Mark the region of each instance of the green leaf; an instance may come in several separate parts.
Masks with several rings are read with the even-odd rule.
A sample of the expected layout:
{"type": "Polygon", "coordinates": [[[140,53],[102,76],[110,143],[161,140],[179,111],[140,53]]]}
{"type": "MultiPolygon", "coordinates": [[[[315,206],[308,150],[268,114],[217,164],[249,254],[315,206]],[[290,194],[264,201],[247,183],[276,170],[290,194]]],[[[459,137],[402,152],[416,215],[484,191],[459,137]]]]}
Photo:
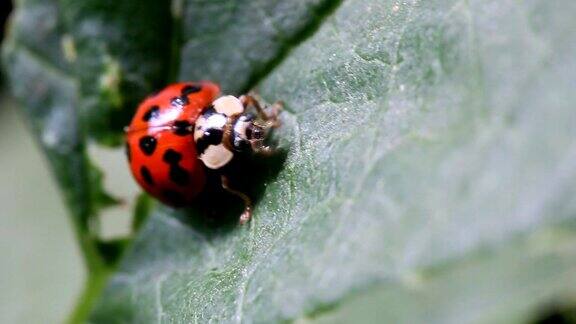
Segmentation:
{"type": "MultiPolygon", "coordinates": [[[[239,93],[255,86],[266,100],[284,100],[283,126],[274,136],[285,155],[247,170],[242,176],[255,179],[249,189],[258,201],[250,225],[234,226],[236,201],[226,198],[220,219],[209,219],[197,209],[177,210],[142,200],[137,214],[139,231],[91,313],[91,322],[266,322],[283,320],[326,321],[345,319],[368,322],[375,319],[402,322],[520,321],[528,319],[535,308],[556,299],[574,303],[574,217],[576,210],[576,111],[571,107],[576,100],[576,43],[574,15],[576,4],[570,1],[458,0],[408,1],[252,1],[173,1],[171,16],[161,4],[135,6],[113,4],[100,7],[93,1],[60,7],[53,26],[63,25],[54,38],[20,33],[17,28],[30,28],[31,22],[17,22],[5,56],[16,92],[30,108],[50,100],[28,94],[35,86],[15,79],[18,74],[59,90],[59,101],[50,111],[80,115],[70,122],[82,135],[78,145],[85,145],[86,134],[110,143],[119,132],[111,112],[119,108],[123,117],[142,93],[175,75],[179,79],[211,79],[220,83],[227,92],[239,93]],[[55,43],[69,33],[79,58],[72,66],[65,61],[55,43]],[[111,86],[102,94],[95,87],[98,74],[114,80],[133,80],[130,86],[111,86]],[[88,111],[87,102],[104,106],[102,114],[88,111]],[[96,20],[97,32],[82,34],[82,28],[96,20]],[[165,64],[166,52],[155,51],[163,43],[171,60],[165,64]],[[147,22],[154,12],[156,21],[147,22]]],[[[24,1],[18,12],[28,14],[50,2],[24,1]]],[[[32,112],[38,134],[52,129],[32,112]]],[[[71,171],[53,162],[60,180],[71,171]]],[[[93,190],[88,171],[82,171],[82,184],[93,190]]],[[[78,189],[61,180],[64,188],[78,195],[78,189]]]]}
{"type": "Polygon", "coordinates": [[[175,9],[181,29],[180,36],[180,63],[177,75],[180,80],[198,80],[202,79],[217,80],[224,92],[237,93],[249,90],[262,76],[266,74],[282,59],[292,47],[317,28],[324,18],[342,1],[338,0],[297,0],[293,1],[271,0],[230,1],[224,0],[206,0],[194,1],[176,0],[175,9]]]}
{"type": "Polygon", "coordinates": [[[169,2],[148,0],[141,1],[91,0],[80,1],[72,0],[58,1],[60,17],[66,27],[67,34],[63,36],[64,48],[70,52],[68,56],[74,68],[74,75],[78,81],[80,98],[78,106],[89,134],[106,143],[119,143],[118,135],[131,116],[135,107],[143,97],[161,86],[167,80],[171,45],[170,37],[172,28],[169,2]]]}
{"type": "Polygon", "coordinates": [[[63,33],[63,27],[58,18],[58,12],[55,3],[47,1],[29,1],[21,5],[28,9],[18,11],[13,17],[13,30],[4,47],[4,65],[9,76],[12,80],[11,84],[13,93],[22,102],[29,124],[46,155],[70,208],[74,225],[89,268],[94,269],[102,266],[89,231],[91,219],[101,208],[115,202],[100,188],[101,173],[91,165],[86,155],[86,144],[79,120],[79,115],[75,106],[78,100],[77,91],[77,84],[71,75],[71,68],[63,58],[60,40],[63,33]]]}

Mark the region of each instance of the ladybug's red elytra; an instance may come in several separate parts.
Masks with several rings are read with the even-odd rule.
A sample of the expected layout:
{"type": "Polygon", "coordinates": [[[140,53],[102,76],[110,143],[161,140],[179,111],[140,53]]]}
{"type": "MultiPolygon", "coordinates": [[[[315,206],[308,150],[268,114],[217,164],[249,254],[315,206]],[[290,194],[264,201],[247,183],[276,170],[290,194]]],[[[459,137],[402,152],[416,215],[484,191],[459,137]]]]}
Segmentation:
{"type": "Polygon", "coordinates": [[[140,104],[130,124],[126,129],[126,151],[132,175],[144,190],[166,204],[176,207],[189,206],[206,185],[206,168],[221,172],[220,179],[223,188],[242,199],[245,205],[244,211],[240,217],[240,224],[250,220],[252,207],[250,198],[245,194],[231,188],[228,177],[223,170],[236,154],[266,153],[272,150],[263,143],[270,129],[279,126],[278,115],[282,108],[280,101],[264,109],[254,96],[249,94],[236,97],[228,95],[221,97],[219,85],[206,81],[199,82],[186,82],[171,84],[158,93],[147,98],[140,104]]]}

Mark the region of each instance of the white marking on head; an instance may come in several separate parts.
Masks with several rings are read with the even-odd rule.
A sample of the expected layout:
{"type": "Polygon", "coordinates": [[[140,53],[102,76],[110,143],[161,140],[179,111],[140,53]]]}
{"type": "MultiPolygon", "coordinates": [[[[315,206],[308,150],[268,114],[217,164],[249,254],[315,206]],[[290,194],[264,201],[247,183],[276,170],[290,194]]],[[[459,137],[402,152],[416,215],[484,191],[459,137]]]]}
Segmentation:
{"type": "Polygon", "coordinates": [[[213,104],[215,111],[221,114],[225,114],[227,116],[231,116],[235,115],[240,114],[244,111],[244,107],[239,99],[233,96],[229,95],[227,96],[223,96],[215,100],[213,104]]]}
{"type": "Polygon", "coordinates": [[[217,145],[209,145],[206,149],[203,154],[201,154],[200,158],[206,166],[211,169],[218,169],[223,166],[227,164],[234,157],[234,153],[225,148],[223,144],[217,145]]]}
{"type": "Polygon", "coordinates": [[[239,135],[243,139],[247,139],[246,132],[246,130],[251,123],[251,121],[246,121],[246,120],[245,116],[241,116],[235,124],[233,129],[235,133],[239,135]]]}

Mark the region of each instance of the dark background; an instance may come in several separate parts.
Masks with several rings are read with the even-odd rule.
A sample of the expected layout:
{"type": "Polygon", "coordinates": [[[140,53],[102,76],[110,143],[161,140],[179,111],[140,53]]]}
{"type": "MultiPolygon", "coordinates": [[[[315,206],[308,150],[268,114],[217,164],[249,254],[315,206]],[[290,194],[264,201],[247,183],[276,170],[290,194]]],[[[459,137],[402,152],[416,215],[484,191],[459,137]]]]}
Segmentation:
{"type": "Polygon", "coordinates": [[[2,37],[3,36],[5,29],[5,23],[8,16],[12,9],[12,2],[8,0],[3,0],[0,4],[0,22],[1,24],[0,29],[2,33],[2,37]]]}

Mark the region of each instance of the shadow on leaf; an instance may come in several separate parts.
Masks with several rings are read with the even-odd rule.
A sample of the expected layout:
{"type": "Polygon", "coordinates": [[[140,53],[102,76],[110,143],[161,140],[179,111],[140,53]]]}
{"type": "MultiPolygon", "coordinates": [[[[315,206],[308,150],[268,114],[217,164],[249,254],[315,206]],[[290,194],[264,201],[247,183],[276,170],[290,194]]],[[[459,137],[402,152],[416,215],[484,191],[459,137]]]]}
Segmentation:
{"type": "MultiPolygon", "coordinates": [[[[220,173],[209,171],[207,184],[205,189],[198,197],[193,206],[185,208],[177,217],[184,223],[203,233],[208,236],[212,236],[227,233],[238,227],[239,218],[244,208],[242,200],[238,197],[224,190],[221,185],[220,178],[220,173]]],[[[274,154],[267,156],[258,155],[251,157],[235,159],[227,166],[225,172],[228,176],[231,187],[248,195],[252,200],[253,206],[256,207],[264,194],[267,184],[273,181],[282,169],[288,153],[287,149],[278,149],[274,154]]]]}

